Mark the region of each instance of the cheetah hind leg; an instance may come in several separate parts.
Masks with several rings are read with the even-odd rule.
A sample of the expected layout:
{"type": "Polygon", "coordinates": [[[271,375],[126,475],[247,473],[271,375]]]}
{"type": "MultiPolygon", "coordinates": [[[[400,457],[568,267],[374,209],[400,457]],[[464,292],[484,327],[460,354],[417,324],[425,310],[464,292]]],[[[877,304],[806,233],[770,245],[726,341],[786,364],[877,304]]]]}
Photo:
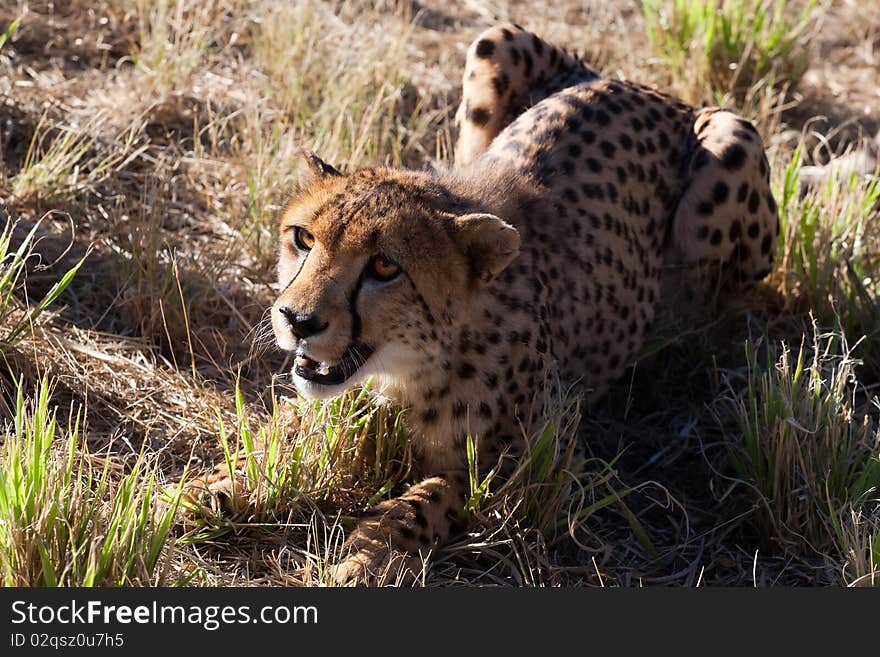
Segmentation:
{"type": "Polygon", "coordinates": [[[520,114],[555,91],[586,79],[595,78],[597,74],[572,55],[514,24],[505,24],[487,29],[478,36],[468,48],[462,82],[462,99],[455,117],[458,135],[455,147],[455,161],[457,166],[467,165],[485,151],[496,136],[520,114]]]}
{"type": "Polygon", "coordinates": [[[688,182],[673,219],[671,241],[667,262],[690,270],[696,266],[700,274],[705,274],[707,267],[712,271],[720,271],[720,279],[699,282],[698,289],[708,283],[742,289],[765,277],[772,269],[775,241],[779,231],[777,207],[770,188],[770,169],[759,134],[750,122],[731,112],[714,107],[699,111],[694,127],[697,145],[687,166],[688,182]]]}

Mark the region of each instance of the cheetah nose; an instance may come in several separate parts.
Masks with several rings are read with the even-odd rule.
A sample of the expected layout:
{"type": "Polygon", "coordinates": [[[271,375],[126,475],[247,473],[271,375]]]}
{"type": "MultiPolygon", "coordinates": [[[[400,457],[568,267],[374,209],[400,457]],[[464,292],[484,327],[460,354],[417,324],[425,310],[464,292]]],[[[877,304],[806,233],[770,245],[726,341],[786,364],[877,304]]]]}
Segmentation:
{"type": "Polygon", "coordinates": [[[289,324],[292,332],[297,338],[302,339],[308,338],[321,332],[327,328],[328,325],[327,321],[322,323],[316,313],[305,313],[299,312],[285,305],[279,308],[279,312],[283,315],[289,324]]]}

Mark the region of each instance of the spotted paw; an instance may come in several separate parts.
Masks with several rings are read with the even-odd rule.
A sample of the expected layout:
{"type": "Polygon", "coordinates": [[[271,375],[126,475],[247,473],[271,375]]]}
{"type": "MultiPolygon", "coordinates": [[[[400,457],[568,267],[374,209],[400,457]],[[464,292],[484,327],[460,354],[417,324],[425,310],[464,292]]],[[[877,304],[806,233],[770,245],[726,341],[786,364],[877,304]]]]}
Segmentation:
{"type": "Polygon", "coordinates": [[[193,480],[186,483],[182,496],[182,507],[193,515],[200,513],[216,516],[237,517],[247,512],[251,507],[249,494],[243,477],[235,472],[230,476],[228,469],[224,466],[205,476],[193,480]]]}
{"type": "Polygon", "coordinates": [[[338,586],[410,586],[419,579],[425,570],[425,563],[421,557],[384,548],[380,549],[365,548],[351,553],[342,561],[332,568],[331,581],[338,586]]]}

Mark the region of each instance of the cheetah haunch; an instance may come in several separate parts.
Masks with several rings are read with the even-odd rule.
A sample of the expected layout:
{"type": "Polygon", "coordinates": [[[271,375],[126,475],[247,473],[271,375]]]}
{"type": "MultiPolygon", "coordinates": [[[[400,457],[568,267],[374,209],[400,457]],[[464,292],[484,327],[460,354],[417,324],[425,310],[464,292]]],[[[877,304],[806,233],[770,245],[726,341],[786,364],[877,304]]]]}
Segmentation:
{"type": "Polygon", "coordinates": [[[347,541],[348,554],[337,570],[340,580],[368,580],[382,572],[395,549],[416,564],[417,555],[446,542],[457,531],[467,488],[466,436],[476,436],[484,462],[494,465],[503,452],[509,465],[526,447],[517,419],[537,409],[548,370],[598,389],[617,378],[636,356],[656,310],[663,266],[715,262],[733,285],[759,280],[770,271],[778,223],[762,141],[750,122],[720,108],[696,109],[643,85],[606,79],[573,57],[513,24],[486,30],[469,48],[463,80],[463,98],[456,117],[459,130],[455,168],[431,173],[374,168],[345,175],[309,154],[309,183],[287,206],[280,217],[279,296],[271,311],[278,346],[297,354],[291,376],[300,394],[311,399],[335,395],[373,375],[385,393],[409,409],[410,438],[426,479],[368,513],[347,541]]]}

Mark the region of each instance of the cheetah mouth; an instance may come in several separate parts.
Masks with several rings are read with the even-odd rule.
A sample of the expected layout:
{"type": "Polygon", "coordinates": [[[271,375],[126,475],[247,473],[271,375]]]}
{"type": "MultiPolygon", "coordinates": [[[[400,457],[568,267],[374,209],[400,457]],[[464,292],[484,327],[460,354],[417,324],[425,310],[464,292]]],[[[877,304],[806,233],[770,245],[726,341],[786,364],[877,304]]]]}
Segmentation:
{"type": "Polygon", "coordinates": [[[315,360],[306,355],[302,350],[298,351],[294,363],[294,372],[298,377],[315,384],[327,386],[334,386],[342,384],[351,378],[367,361],[373,352],[372,348],[362,343],[352,343],[337,363],[333,364],[315,360]]]}

